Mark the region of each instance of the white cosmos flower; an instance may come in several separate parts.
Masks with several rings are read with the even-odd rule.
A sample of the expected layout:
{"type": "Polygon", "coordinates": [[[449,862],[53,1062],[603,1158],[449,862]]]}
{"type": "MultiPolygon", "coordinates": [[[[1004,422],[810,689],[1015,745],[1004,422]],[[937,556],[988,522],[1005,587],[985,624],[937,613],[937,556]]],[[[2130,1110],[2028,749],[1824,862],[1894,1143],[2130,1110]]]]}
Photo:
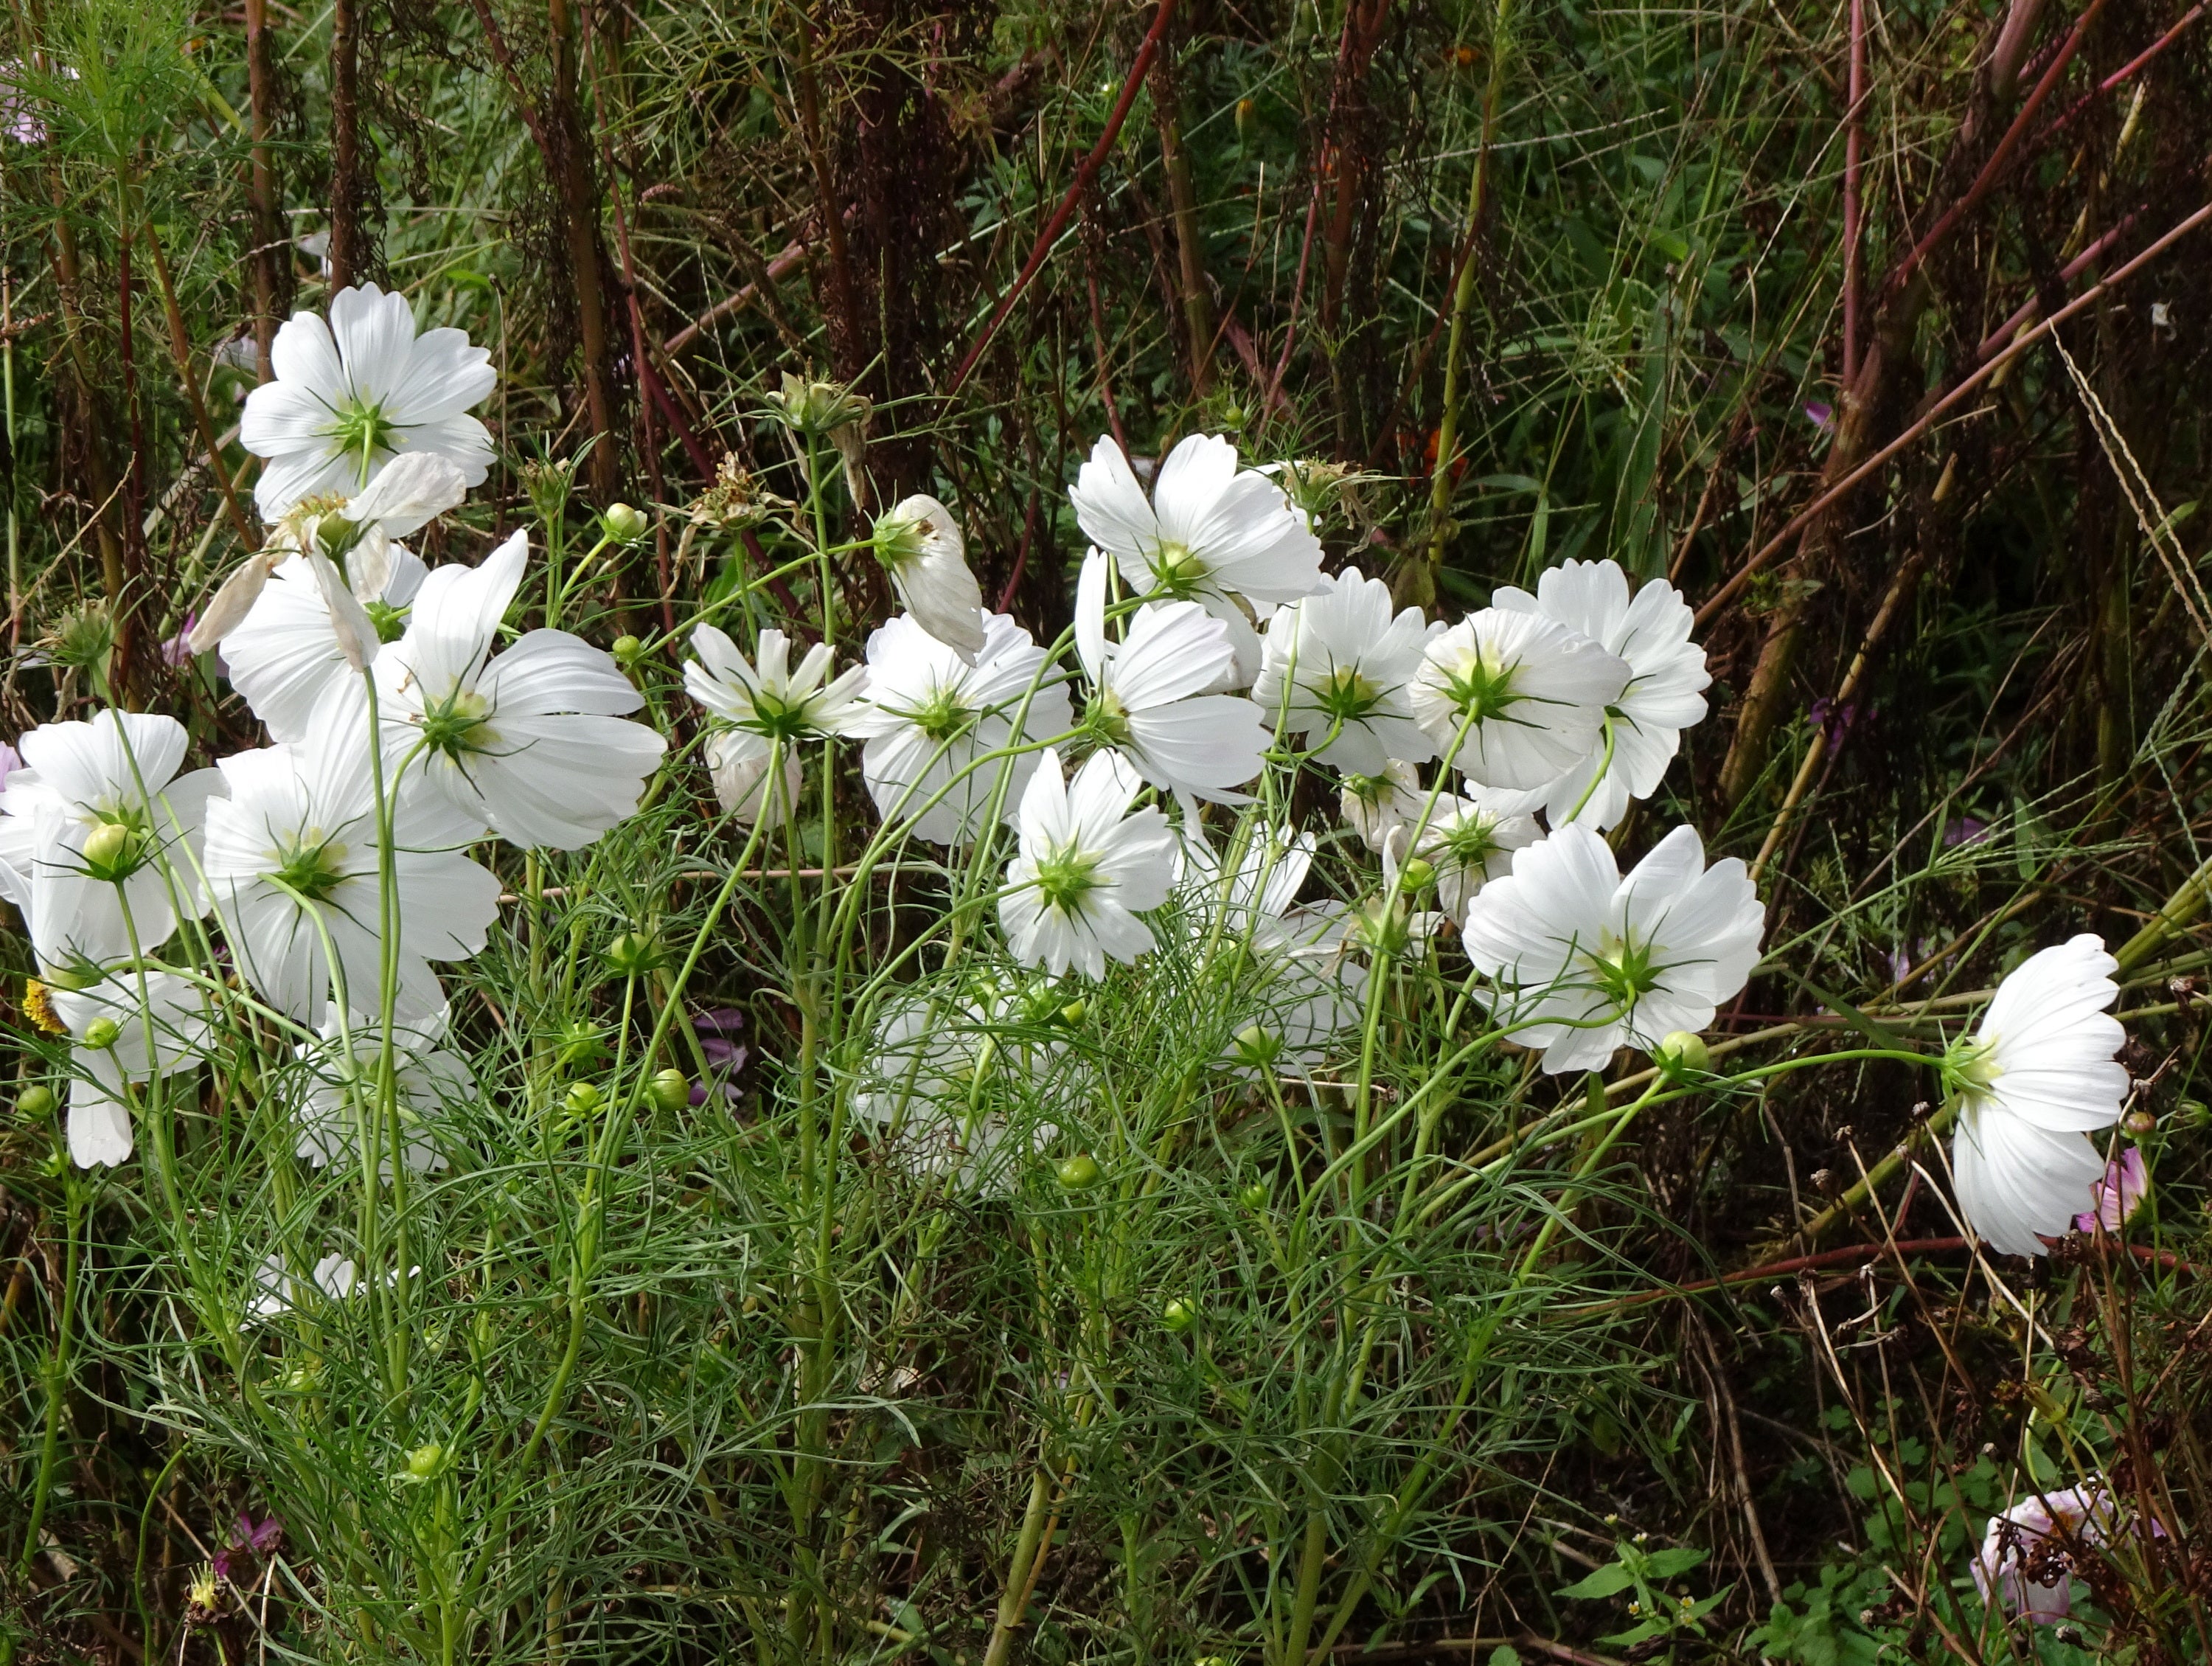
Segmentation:
{"type": "Polygon", "coordinates": [[[383,293],[374,284],[341,290],[331,301],[329,323],[311,313],[296,313],[276,333],[270,354],[275,379],[249,393],[240,418],[240,443],[266,461],[255,495],[264,520],[278,521],[303,497],[358,493],[394,455],[424,451],[444,457],[471,487],[485,479],[494,453],[488,430],[466,411],[489,396],[498,380],[486,350],[471,345],[464,331],[442,327],[419,335],[405,296],[383,293]]]}
{"type": "Polygon", "coordinates": [[[1073,967],[1094,979],[1103,976],[1108,958],[1131,964],[1154,945],[1151,932],[1135,915],[1164,903],[1176,877],[1176,840],[1161,812],[1151,806],[1131,812],[1128,806],[1141,785],[1133,766],[1114,751],[1099,751],[1085,761],[1068,782],[1057,751],[1048,747],[1021,800],[1019,853],[1008,868],[999,909],[1012,953],[1024,964],[1044,967],[1057,977],[1073,967]]]}
{"type": "MultiPolygon", "coordinates": [[[[240,1320],[244,1329],[294,1309],[311,1305],[319,1298],[343,1301],[365,1290],[354,1259],[332,1252],[319,1258],[307,1279],[291,1275],[282,1256],[272,1254],[265,1257],[256,1273],[256,1292],[240,1320]]],[[[397,1281],[397,1269],[388,1269],[382,1281],[387,1287],[397,1281]]],[[[422,1269],[419,1266],[410,1268],[410,1276],[419,1275],[422,1269]]]]}
{"type": "Polygon", "coordinates": [[[994,614],[986,621],[986,641],[972,666],[908,616],[898,615],[871,635],[866,651],[870,678],[866,708],[856,715],[847,733],[866,737],[862,759],[864,779],[886,823],[912,821],[916,836],[939,844],[966,843],[975,837],[1003,782],[1002,817],[1012,822],[1037,761],[1036,753],[978,763],[1014,742],[1016,720],[1027,711],[1021,738],[1034,742],[1061,734],[1071,727],[1071,706],[1065,687],[1050,678],[1044,651],[1008,616],[994,614]]]}
{"type": "Polygon", "coordinates": [[[1197,829],[1187,830],[1182,847],[1182,873],[1177,889],[1186,929],[1195,947],[1212,943],[1245,956],[1245,964],[1226,963],[1238,975],[1224,1004],[1233,1016],[1223,1059],[1234,1074],[1249,1079],[1263,1063],[1280,1074],[1306,1075],[1327,1057],[1335,1039],[1359,1021],[1362,970],[1346,952],[1347,915],[1334,900],[1302,906],[1296,900],[1309,875],[1316,842],[1313,835],[1254,822],[1232,837],[1230,853],[1217,852],[1197,829]]]}
{"type": "MultiPolygon", "coordinates": [[[[204,868],[234,961],[241,973],[274,1006],[318,1026],[328,1011],[335,970],[354,1006],[376,1001],[380,967],[378,821],[363,695],[341,684],[318,710],[305,741],[237,754],[221,762],[230,795],[210,804],[204,868]],[[325,932],[337,958],[335,970],[323,942],[325,932]]],[[[431,1019],[446,1004],[429,962],[467,959],[482,949],[501,894],[498,878],[454,848],[480,836],[481,825],[432,794],[402,794],[394,812],[395,869],[399,922],[398,1017],[417,1024],[431,1019]]]]}
{"type": "Polygon", "coordinates": [[[1340,787],[1340,808],[1343,818],[1370,850],[1381,852],[1391,830],[1419,821],[1428,798],[1413,763],[1392,758],[1376,774],[1345,775],[1340,787]]]}
{"type": "Polygon", "coordinates": [[[1368,974],[1351,954],[1353,919],[1337,906],[1294,909],[1285,917],[1282,940],[1257,946],[1252,983],[1237,1009],[1240,1021],[1227,1055],[1237,1074],[1250,1077],[1262,1062],[1279,1074],[1307,1078],[1334,1055],[1340,1040],[1361,1025],[1368,974]]]}
{"type": "MultiPolygon", "coordinates": [[[[296,504],[262,546],[225,580],[188,635],[189,650],[198,655],[226,643],[252,617],[272,574],[304,581],[296,556],[320,554],[342,564],[343,579],[353,597],[381,624],[391,624],[411,595],[424,570],[422,562],[399,542],[459,503],[466,494],[465,478],[450,460],[433,453],[404,454],[349,499],[315,498],[296,504]]],[[[332,619],[323,616],[318,628],[337,649],[332,619]]],[[[287,628],[307,623],[288,617],[287,628]]],[[[312,585],[298,594],[321,593],[312,585]]]]}
{"type": "Polygon", "coordinates": [[[685,687],[696,701],[722,722],[765,739],[799,742],[850,733],[861,714],[869,675],[865,666],[854,666],[831,681],[835,652],[825,643],[810,646],[795,672],[789,667],[790,641],[779,628],[766,628],[759,635],[757,671],[727,635],[714,626],[702,624],[693,632],[692,647],[698,658],[684,664],[685,687]]]}
{"type": "Polygon", "coordinates": [[[77,1166],[116,1165],[128,1159],[134,1147],[133,1128],[125,1097],[125,1082],[142,1085],[196,1064],[206,1045],[211,1026],[201,990],[176,973],[126,969],[80,989],[48,988],[48,1000],[76,1044],[71,1062],[84,1073],[73,1078],[69,1089],[67,1133],[72,1159],[77,1166]],[[107,1046],[87,1045],[86,1037],[96,1024],[113,1031],[107,1046]]]}
{"type": "Polygon", "coordinates": [[[1296,900],[1309,875],[1316,844],[1314,835],[1249,819],[1232,833],[1228,856],[1216,850],[1200,827],[1186,826],[1181,846],[1181,875],[1176,887],[1189,936],[1200,942],[1219,933],[1231,943],[1252,940],[1271,947],[1288,942],[1293,935],[1296,900]]]}
{"type": "Polygon", "coordinates": [[[176,903],[196,918],[207,909],[190,852],[197,848],[207,800],[221,787],[221,776],[212,769],[177,774],[189,743],[185,728],[171,716],[107,710],[88,721],[43,724],[18,740],[23,766],[8,774],[0,807],[0,891],[24,913],[37,958],[47,967],[105,963],[152,950],[169,937],[179,923],[176,903]]]}
{"type": "MultiPolygon", "coordinates": [[[[329,598],[309,561],[291,559],[276,569],[240,624],[220,639],[231,683],[276,741],[295,741],[305,736],[311,716],[335,682],[358,676],[342,642],[329,598]]],[[[388,551],[382,588],[368,600],[368,612],[379,635],[394,631],[422,585],[428,569],[412,552],[395,544],[388,551]]]]}
{"type": "Polygon", "coordinates": [[[1602,736],[1592,752],[1548,787],[1544,806],[1553,825],[1561,825],[1582,806],[1579,819],[1603,830],[1620,822],[1631,803],[1654,792],[1680,746],[1680,732],[1703,720],[1708,708],[1703,693],[1711,682],[1704,648],[1689,639],[1695,616],[1672,585],[1662,580],[1648,581],[1631,594],[1627,577],[1617,562],[1608,559],[1594,562],[1571,560],[1541,575],[1535,596],[1510,586],[1493,593],[1492,607],[1547,617],[1591,639],[1629,665],[1631,675],[1623,693],[1612,703],[1613,750],[1611,764],[1593,792],[1591,785],[1606,763],[1602,736]]]}
{"type": "Polygon", "coordinates": [[[1625,877],[1606,841],[1587,827],[1572,824],[1515,853],[1510,874],[1486,884],[1466,908],[1463,945],[1471,964],[1497,982],[1493,1009],[1524,1046],[1545,1049],[1543,1068],[1554,1073],[1600,1067],[1624,1043],[1648,1050],[1672,1031],[1699,1031],[1711,1024],[1720,1004],[1740,992],[1759,959],[1764,913],[1741,860],[1730,857],[1707,867],[1697,831],[1684,825],[1669,833],[1625,877]]]}
{"type": "Polygon", "coordinates": [[[606,653],[564,631],[531,630],[495,658],[491,650],[528,558],[526,534],[518,531],[474,569],[450,564],[430,571],[414,597],[406,633],[377,655],[375,668],[386,753],[396,763],[420,749],[407,781],[443,796],[456,810],[517,845],[580,849],[633,812],[666,746],[658,732],[620,716],[641,706],[643,697],[606,653]]]}
{"type": "MultiPolygon", "coordinates": [[[[295,1056],[306,1068],[306,1082],[298,1097],[295,1154],[319,1168],[354,1154],[363,1126],[374,1126],[377,1071],[381,1067],[381,1035],[374,1018],[355,1014],[342,1029],[334,1009],[320,1027],[321,1042],[295,1049],[295,1056]]],[[[474,1092],[474,1080],[464,1060],[441,1046],[448,1016],[443,1010],[424,1024],[394,1023],[392,1032],[400,1141],[406,1168],[415,1174],[445,1169],[448,1165],[432,1131],[446,1106],[465,1103],[474,1092]]],[[[390,1176],[392,1129],[386,1128],[376,1164],[380,1176],[390,1176]]]]}
{"type": "MultiPolygon", "coordinates": [[[[984,1006],[971,1000],[933,999],[919,992],[901,996],[875,1029],[876,1045],[856,1084],[853,1104],[856,1115],[881,1127],[891,1158],[918,1180],[951,1176],[962,1189],[987,1197],[1010,1192],[1019,1167],[1059,1132],[1052,1122],[1002,1116],[996,1107],[1031,1099],[1036,1089],[1054,1085],[1050,1074],[1033,1069],[1043,1050],[1008,1044],[984,1006]]],[[[1004,1008],[1004,1000],[994,998],[993,1008],[1004,1008]]]]}
{"type": "Polygon", "coordinates": [[[1464,921],[1467,905],[1486,884],[1511,873],[1514,853],[1535,842],[1541,830],[1528,809],[1527,795],[1471,784],[1468,796],[1439,793],[1424,824],[1419,808],[1407,826],[1420,830],[1412,841],[1411,854],[1431,864],[1442,909],[1456,922],[1464,921]]]}
{"type": "Polygon", "coordinates": [[[742,824],[750,827],[765,812],[773,829],[797,803],[801,787],[800,743],[848,732],[862,712],[868,672],[857,666],[830,681],[835,654],[826,644],[810,647],[795,673],[789,667],[789,640],[773,626],[759,634],[757,671],[724,631],[702,624],[693,634],[693,648],[699,657],[684,666],[687,690],[719,721],[705,746],[706,757],[720,804],[742,824]],[[783,743],[780,785],[770,783],[770,757],[778,741],[783,743]]]}
{"type": "Polygon", "coordinates": [[[1522,790],[1547,786],[1584,759],[1599,742],[1607,707],[1619,699],[1631,674],[1628,665],[1593,640],[1549,618],[1492,606],[1471,616],[1431,641],[1412,690],[1413,711],[1442,755],[1454,747],[1462,727],[1468,728],[1464,745],[1448,760],[1472,780],[1492,787],[1522,790]]]}
{"type": "Polygon", "coordinates": [[[1262,708],[1242,696],[1204,692],[1218,686],[1233,660],[1227,634],[1221,622],[1192,602],[1149,604],[1137,610],[1122,642],[1112,643],[1105,637],[1104,609],[1108,562],[1095,554],[1082,567],[1076,606],[1075,635],[1079,657],[1092,687],[1085,721],[1102,738],[1124,751],[1145,780],[1178,793],[1226,802],[1243,801],[1234,790],[1259,774],[1271,738],[1262,708]]]}
{"type": "Polygon", "coordinates": [[[1431,624],[1417,607],[1394,612],[1389,585],[1352,567],[1335,578],[1323,578],[1316,593],[1278,609],[1266,631],[1263,663],[1251,696],[1267,714],[1305,738],[1317,761],[1355,774],[1378,775],[1394,757],[1415,765],[1436,756],[1436,746],[1415,720],[1409,694],[1426,644],[1443,627],[1431,624]]]}
{"type": "Polygon", "coordinates": [[[2035,953],[2002,980],[1974,1032],[1952,1049],[1943,1062],[1944,1079],[1960,1104],[1952,1164],[1960,1208],[1972,1229],[2003,1254],[2042,1255],[2042,1237],[2063,1234],[2076,1213],[2091,1207],[2091,1189],[2105,1173],[2106,1161],[2086,1135],[2118,1122],[2130,1085],[2128,1072],[2115,1056],[2126,1041],[2123,1026],[2107,1010],[2117,1000],[2116,962],[2096,935],[2085,933],[2035,953]]]}
{"type": "Polygon", "coordinates": [[[1260,644],[1247,606],[1277,606],[1313,593],[1321,581],[1322,547],[1306,520],[1274,479],[1255,471],[1239,471],[1237,447],[1222,436],[1194,435],[1181,441],[1159,466],[1150,500],[1112,437],[1101,437],[1069,494],[1080,526],[1091,543],[1132,570],[1148,591],[1197,602],[1229,628],[1239,686],[1249,684],[1260,668],[1260,644]]]}
{"type": "Polygon", "coordinates": [[[985,612],[979,583],[965,560],[963,534],[948,508],[935,497],[916,494],[902,501],[874,522],[872,544],[905,609],[925,630],[953,649],[971,666],[985,644],[985,612]]]}

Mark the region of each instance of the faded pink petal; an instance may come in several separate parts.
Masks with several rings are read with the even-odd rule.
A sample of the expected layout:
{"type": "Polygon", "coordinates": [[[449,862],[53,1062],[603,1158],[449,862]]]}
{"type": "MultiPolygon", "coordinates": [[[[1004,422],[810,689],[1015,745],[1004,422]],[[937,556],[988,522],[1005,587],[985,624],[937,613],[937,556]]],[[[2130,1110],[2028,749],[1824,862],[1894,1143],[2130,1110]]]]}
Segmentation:
{"type": "Polygon", "coordinates": [[[2075,1216],[2075,1230],[2084,1232],[2094,1231],[2100,1225],[2106,1231],[2116,1233],[2138,1208],[2150,1185],[2140,1147],[2131,1147],[2108,1164],[2105,1176],[2092,1185],[2093,1208],[2075,1216]]]}

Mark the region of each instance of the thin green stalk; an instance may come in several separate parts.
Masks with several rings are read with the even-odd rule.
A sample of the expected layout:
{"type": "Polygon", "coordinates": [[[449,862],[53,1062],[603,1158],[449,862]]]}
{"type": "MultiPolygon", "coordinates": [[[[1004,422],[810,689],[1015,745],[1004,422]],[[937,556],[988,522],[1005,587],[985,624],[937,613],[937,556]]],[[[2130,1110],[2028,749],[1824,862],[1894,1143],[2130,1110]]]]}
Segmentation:
{"type": "Polygon", "coordinates": [[[46,1395],[39,1466],[31,1493],[29,1514],[18,1570],[27,1578],[39,1547],[59,1454],[61,1421],[71,1365],[84,1189],[73,1175],[64,1175],[65,1243],[63,1285],[55,1341],[43,1371],[46,1395]]]}

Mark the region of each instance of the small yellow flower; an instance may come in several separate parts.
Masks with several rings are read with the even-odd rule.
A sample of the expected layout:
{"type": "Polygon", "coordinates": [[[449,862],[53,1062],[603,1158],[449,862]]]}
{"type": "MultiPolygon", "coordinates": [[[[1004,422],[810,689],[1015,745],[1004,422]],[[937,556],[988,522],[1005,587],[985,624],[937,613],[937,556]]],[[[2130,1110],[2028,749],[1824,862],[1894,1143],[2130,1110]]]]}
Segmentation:
{"type": "Polygon", "coordinates": [[[211,1614],[220,1600],[217,1577],[211,1564],[204,1564],[195,1575],[188,1590],[188,1608],[211,1614]]]}
{"type": "Polygon", "coordinates": [[[26,1014],[38,1029],[48,1034],[59,1036],[68,1034],[66,1027],[55,1012],[47,986],[37,978],[27,978],[25,983],[23,1006],[26,1014]]]}

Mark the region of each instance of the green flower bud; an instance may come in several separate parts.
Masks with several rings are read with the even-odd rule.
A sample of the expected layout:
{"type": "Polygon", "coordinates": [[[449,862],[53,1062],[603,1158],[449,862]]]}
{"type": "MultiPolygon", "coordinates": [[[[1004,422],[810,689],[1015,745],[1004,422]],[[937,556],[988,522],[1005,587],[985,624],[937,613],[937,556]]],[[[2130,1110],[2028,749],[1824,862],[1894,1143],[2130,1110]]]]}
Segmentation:
{"type": "Polygon", "coordinates": [[[1087,1003],[1079,998],[1070,1001],[1060,1008],[1057,1017],[1061,1023],[1070,1027],[1080,1026],[1087,1014],[1087,1003]]]}
{"type": "Polygon", "coordinates": [[[606,535],[617,541],[625,543],[634,542],[642,538],[650,528],[650,518],[642,511],[624,502],[618,502],[608,507],[601,519],[606,535]]]}
{"type": "Polygon", "coordinates": [[[804,380],[787,371],[782,376],[781,391],[766,395],[771,414],[797,432],[828,436],[849,425],[866,421],[872,409],[871,401],[847,387],[831,382],[804,380]]]}
{"type": "Polygon", "coordinates": [[[321,1371],[319,1362],[311,1359],[295,1365],[279,1378],[279,1386],[284,1392],[304,1395],[318,1391],[321,1385],[321,1371]]]}
{"type": "Polygon", "coordinates": [[[1668,1075],[1704,1074],[1711,1070],[1710,1048],[1701,1036],[1686,1031],[1674,1031],[1663,1037],[1653,1054],[1654,1061],[1668,1075]]]}
{"type": "Polygon", "coordinates": [[[570,1085],[565,1097],[565,1106],[572,1116],[580,1118],[589,1116],[597,1111],[604,1103],[605,1096],[598,1085],[587,1081],[576,1081],[570,1085]]]}
{"type": "Polygon", "coordinates": [[[690,1079],[679,1069],[671,1067],[661,1070],[652,1078],[649,1091],[655,1107],[663,1111],[672,1115],[689,1108],[692,1085],[690,1079]]]}
{"type": "Polygon", "coordinates": [[[1249,1067],[1258,1069],[1271,1066],[1279,1055],[1282,1049],[1282,1038],[1255,1023],[1239,1031],[1235,1039],[1233,1050],[1238,1061],[1249,1067]]]}
{"type": "Polygon", "coordinates": [[[1086,1152],[1068,1157],[1056,1164],[1055,1179],[1065,1190],[1076,1191],[1085,1189],[1097,1183],[1103,1177],[1103,1170],[1094,1157],[1086,1152]]]}
{"type": "Polygon", "coordinates": [[[54,1114],[57,1104],[56,1096],[44,1085],[34,1085],[22,1091],[16,1100],[19,1116],[27,1120],[42,1120],[54,1114]]]}
{"type": "Polygon", "coordinates": [[[660,946],[651,934],[637,932],[628,932],[618,936],[607,948],[605,958],[613,972],[624,976],[642,976],[654,970],[660,962],[660,946]]]}
{"type": "Polygon", "coordinates": [[[2212,1125],[2212,1109],[2201,1101],[2194,1099],[2183,1099],[2177,1107],[2179,1117],[2185,1125],[2193,1129],[2201,1129],[2212,1125]]]}
{"type": "Polygon", "coordinates": [[[439,1472],[446,1456],[444,1447],[433,1441],[418,1447],[409,1454],[406,1462],[407,1474],[413,1480],[426,1481],[433,1477],[439,1472]]]}
{"type": "Polygon", "coordinates": [[[2159,1124],[2157,1116],[2146,1109],[2139,1108],[2129,1113],[2123,1120],[2122,1127],[2131,1136],[2137,1139],[2146,1138],[2156,1133],[2159,1124]]]}
{"type": "Polygon", "coordinates": [[[120,1025],[113,1018],[103,1016],[94,1019],[88,1025],[81,1039],[83,1045],[93,1049],[103,1051],[113,1047],[120,1036],[120,1025]]]}
{"type": "Polygon", "coordinates": [[[1237,1201],[1243,1208],[1255,1213],[1264,1211],[1271,1201],[1271,1191],[1265,1183],[1255,1181],[1240,1187],[1237,1194],[1237,1201]]]}
{"type": "Polygon", "coordinates": [[[119,823],[109,822],[96,827],[85,840],[82,853],[87,867],[95,879],[121,879],[132,864],[136,842],[131,829],[119,823]]]}
{"type": "Polygon", "coordinates": [[[1181,1334],[1188,1331],[1196,1322],[1198,1316],[1197,1308],[1194,1303],[1184,1298],[1170,1298],[1161,1309],[1161,1323],[1172,1333],[1181,1334]]]}
{"type": "Polygon", "coordinates": [[[1403,891],[1412,894],[1426,889],[1435,882],[1436,870],[1432,863],[1424,858],[1416,856],[1408,860],[1401,870],[1401,885],[1403,891]]]}
{"type": "Polygon", "coordinates": [[[617,638],[611,645],[611,651],[618,664],[626,668],[634,666],[645,653],[644,645],[639,638],[633,635],[625,635],[617,638]]]}

